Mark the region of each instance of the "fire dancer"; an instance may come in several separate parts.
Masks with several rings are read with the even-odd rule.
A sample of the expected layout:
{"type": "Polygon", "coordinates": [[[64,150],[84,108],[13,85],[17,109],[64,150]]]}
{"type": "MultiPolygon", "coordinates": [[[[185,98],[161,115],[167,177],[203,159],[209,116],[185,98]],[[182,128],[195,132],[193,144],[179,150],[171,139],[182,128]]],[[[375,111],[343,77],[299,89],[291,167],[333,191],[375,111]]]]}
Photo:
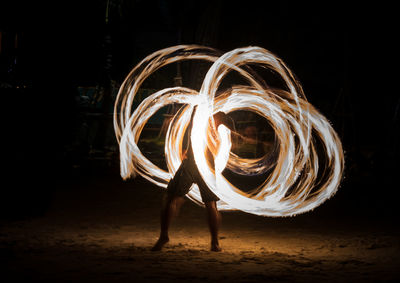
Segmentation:
{"type": "MultiPolygon", "coordinates": [[[[180,166],[168,185],[166,194],[161,212],[161,229],[159,238],[155,245],[152,247],[152,251],[158,251],[162,249],[164,245],[169,242],[169,237],[168,233],[170,224],[174,216],[178,214],[180,208],[184,201],[184,197],[189,191],[192,184],[197,184],[199,188],[202,200],[206,208],[209,228],[211,236],[211,250],[216,252],[221,251],[218,236],[219,227],[221,222],[221,216],[217,208],[216,203],[219,199],[208,187],[198,171],[195,161],[192,147],[190,139],[193,119],[196,109],[195,107],[192,114],[185,137],[186,143],[186,149],[183,155],[183,160],[180,166]]],[[[213,117],[215,122],[216,130],[221,123],[232,131],[234,128],[234,124],[231,118],[223,112],[218,112],[213,117]]]]}

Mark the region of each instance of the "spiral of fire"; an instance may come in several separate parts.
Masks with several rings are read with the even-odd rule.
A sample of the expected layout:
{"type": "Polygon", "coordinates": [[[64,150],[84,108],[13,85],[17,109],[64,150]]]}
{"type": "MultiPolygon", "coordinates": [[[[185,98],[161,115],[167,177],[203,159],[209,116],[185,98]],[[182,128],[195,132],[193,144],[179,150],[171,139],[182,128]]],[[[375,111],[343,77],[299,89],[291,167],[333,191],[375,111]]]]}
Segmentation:
{"type": "MultiPolygon", "coordinates": [[[[126,179],[133,175],[138,174],[165,189],[182,162],[182,143],[193,109],[197,104],[197,110],[193,118],[191,140],[196,164],[202,177],[208,186],[220,199],[217,204],[220,210],[240,210],[261,216],[290,216],[305,212],[313,209],[335,194],[340,184],[344,166],[344,157],[340,140],[328,120],[307,101],[300,83],[282,60],[267,50],[259,47],[248,47],[235,49],[222,55],[212,48],[195,45],[179,45],[154,52],[141,61],[128,75],[121,86],[115,102],[114,111],[114,127],[120,150],[120,169],[122,178],[126,179]],[[239,110],[251,111],[266,119],[273,129],[278,140],[279,148],[275,159],[269,158],[268,154],[255,158],[243,158],[231,151],[231,132],[223,124],[216,129],[211,121],[213,114],[221,111],[227,114],[239,110]],[[133,107],[134,98],[142,84],[151,74],[166,65],[183,60],[205,60],[211,63],[199,91],[184,87],[173,87],[160,90],[143,99],[137,107],[133,107]],[[173,103],[179,103],[184,105],[172,118],[167,131],[165,143],[165,155],[168,171],[159,168],[142,153],[138,146],[140,135],[146,123],[159,109],[173,103]],[[240,175],[253,176],[268,173],[261,184],[249,192],[244,192],[231,183],[221,172],[226,168],[240,175]],[[284,87],[280,88],[271,87],[252,69],[255,65],[271,70],[282,79],[284,87]],[[231,71],[238,72],[248,84],[233,86],[227,90],[219,91],[222,79],[231,71]],[[207,150],[212,153],[214,160],[214,167],[210,165],[205,154],[207,150]]],[[[198,187],[194,184],[186,196],[201,206],[202,202],[198,187]]]]}

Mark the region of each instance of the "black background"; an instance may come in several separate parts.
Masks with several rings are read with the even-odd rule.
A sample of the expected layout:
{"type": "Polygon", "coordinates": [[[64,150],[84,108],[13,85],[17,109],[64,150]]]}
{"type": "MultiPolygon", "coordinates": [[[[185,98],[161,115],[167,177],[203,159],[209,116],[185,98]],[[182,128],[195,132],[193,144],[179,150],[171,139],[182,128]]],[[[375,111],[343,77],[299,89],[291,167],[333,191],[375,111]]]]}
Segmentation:
{"type": "Polygon", "coordinates": [[[74,99],[78,86],[100,84],[110,78],[120,83],[135,64],[153,51],[180,43],[187,44],[195,43],[214,47],[224,52],[239,47],[257,45],[272,51],[285,61],[299,79],[310,102],[328,117],[341,137],[346,153],[346,169],[342,187],[337,196],[336,206],[352,203],[355,212],[374,217],[387,217],[397,210],[395,204],[399,188],[397,183],[399,148],[399,93],[396,84],[393,40],[396,36],[394,24],[393,7],[375,4],[350,5],[346,3],[334,2],[316,4],[284,1],[246,1],[240,2],[222,1],[55,1],[50,2],[22,1],[3,2],[1,9],[0,28],[2,32],[1,69],[1,81],[13,87],[1,87],[2,106],[4,183],[9,185],[2,186],[3,216],[8,217],[14,213],[29,215],[50,202],[54,180],[72,178],[70,165],[65,157],[65,147],[73,141],[78,110],[74,99]],[[13,48],[13,36],[17,33],[20,37],[18,49],[13,48]],[[107,3],[111,4],[108,24],[104,24],[107,3]],[[105,46],[105,37],[108,33],[112,42],[105,46]],[[29,86],[23,89],[14,87],[22,83],[29,86]],[[35,199],[35,206],[25,205],[35,199]],[[35,186],[35,194],[31,193],[35,186]]]}

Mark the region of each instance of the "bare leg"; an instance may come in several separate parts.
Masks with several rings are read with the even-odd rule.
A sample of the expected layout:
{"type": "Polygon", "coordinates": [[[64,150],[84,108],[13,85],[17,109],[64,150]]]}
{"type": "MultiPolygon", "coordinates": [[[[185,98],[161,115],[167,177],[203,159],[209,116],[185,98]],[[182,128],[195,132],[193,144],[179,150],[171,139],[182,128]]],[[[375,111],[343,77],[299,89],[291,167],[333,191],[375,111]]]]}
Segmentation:
{"type": "Polygon", "coordinates": [[[160,221],[161,227],[160,236],[158,240],[151,250],[154,251],[160,251],[163,247],[163,246],[169,242],[169,237],[168,233],[170,224],[172,220],[178,213],[180,208],[184,201],[184,197],[178,196],[170,197],[166,196],[166,200],[161,211],[161,217],[160,221]]]}
{"type": "Polygon", "coordinates": [[[209,201],[211,202],[206,202],[205,204],[207,211],[208,222],[211,235],[211,251],[217,251],[215,252],[221,251],[221,249],[219,245],[219,241],[218,234],[219,228],[221,221],[221,216],[218,210],[217,209],[216,202],[214,201],[209,201]]]}

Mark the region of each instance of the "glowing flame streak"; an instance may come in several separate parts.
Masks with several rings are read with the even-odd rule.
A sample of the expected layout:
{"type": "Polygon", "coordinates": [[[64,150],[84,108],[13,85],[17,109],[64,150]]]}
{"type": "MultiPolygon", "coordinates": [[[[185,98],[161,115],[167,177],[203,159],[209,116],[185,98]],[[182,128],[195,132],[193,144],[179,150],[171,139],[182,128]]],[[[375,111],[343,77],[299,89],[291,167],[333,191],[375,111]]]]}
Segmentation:
{"type": "MultiPolygon", "coordinates": [[[[180,45],[155,52],[147,57],[133,69],[122,84],[115,103],[114,120],[115,133],[120,146],[121,176],[125,179],[137,173],[154,183],[165,188],[181,163],[182,142],[194,105],[198,105],[194,118],[191,138],[196,164],[202,177],[213,192],[221,199],[218,203],[219,210],[229,210],[238,209],[254,214],[266,216],[287,216],[302,213],[315,208],[335,193],[340,183],[344,165],[343,153],[340,140],[328,121],[311,105],[307,102],[301,86],[287,66],[278,58],[270,52],[259,47],[238,48],[219,57],[218,52],[210,48],[193,45],[180,45]],[[271,163],[271,156],[266,155],[262,157],[251,159],[240,157],[230,151],[231,143],[229,129],[222,125],[215,129],[210,119],[214,113],[221,111],[228,113],[238,110],[252,111],[265,118],[272,126],[278,139],[279,149],[275,163],[271,163]],[[166,64],[189,59],[206,60],[213,63],[206,75],[202,86],[199,92],[183,87],[176,87],[161,90],[149,96],[132,112],[133,100],[140,86],[148,76],[166,64]],[[172,103],[188,104],[178,111],[171,121],[166,135],[165,154],[168,172],[159,168],[144,156],[137,145],[142,129],[150,117],[162,107],[172,103]],[[249,193],[243,192],[230,183],[221,173],[225,167],[236,173],[250,176],[264,173],[268,170],[273,170],[263,183],[249,193]],[[251,63],[269,68],[278,74],[286,85],[286,89],[275,89],[268,87],[247,65],[251,63]],[[219,85],[226,74],[233,70],[238,72],[249,82],[248,86],[235,86],[216,97],[219,85]],[[211,168],[205,154],[207,149],[211,151],[215,161],[215,168],[211,168]],[[318,137],[323,153],[314,143],[318,137]],[[321,170],[321,154],[324,166],[321,170]]],[[[194,184],[187,196],[196,203],[202,205],[199,189],[194,184]]]]}

